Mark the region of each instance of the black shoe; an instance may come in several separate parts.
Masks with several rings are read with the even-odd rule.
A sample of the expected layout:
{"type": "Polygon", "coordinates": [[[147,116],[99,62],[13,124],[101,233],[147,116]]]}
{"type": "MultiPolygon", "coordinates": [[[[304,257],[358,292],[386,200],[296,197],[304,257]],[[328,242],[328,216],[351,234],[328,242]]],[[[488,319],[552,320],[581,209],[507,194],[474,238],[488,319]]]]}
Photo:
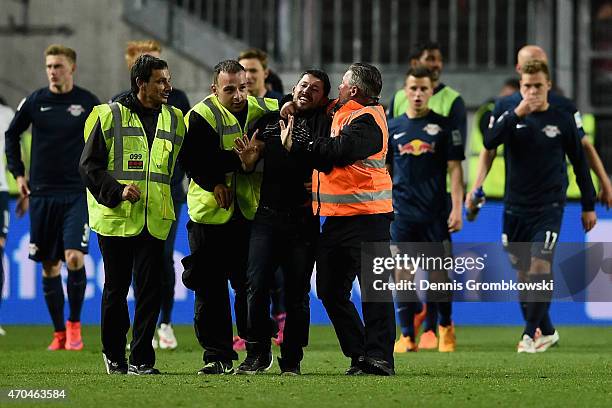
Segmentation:
{"type": "Polygon", "coordinates": [[[370,357],[366,357],[362,363],[363,371],[368,374],[383,376],[391,376],[395,375],[394,369],[389,362],[383,360],[370,357]]]}
{"type": "Polygon", "coordinates": [[[128,375],[156,375],[161,374],[159,370],[150,365],[145,364],[139,365],[134,365],[130,364],[129,367],[128,371],[128,375]]]}
{"type": "Polygon", "coordinates": [[[230,375],[234,373],[234,370],[231,362],[217,361],[212,361],[207,363],[206,363],[204,367],[197,371],[197,375],[230,375]]]}
{"type": "Polygon", "coordinates": [[[114,362],[107,358],[105,354],[102,352],[104,362],[106,369],[107,374],[111,375],[116,374],[122,375],[127,374],[128,370],[128,366],[127,361],[124,360],[119,362],[114,362]]]}
{"type": "Polygon", "coordinates": [[[236,374],[255,374],[259,372],[263,372],[268,370],[272,367],[273,363],[272,352],[268,351],[266,352],[262,352],[256,353],[254,352],[248,353],[246,358],[239,366],[236,371],[236,374]]]}
{"type": "Polygon", "coordinates": [[[361,357],[355,358],[354,356],[351,360],[351,364],[350,367],[346,370],[345,374],[348,375],[363,375],[364,373],[363,369],[362,368],[364,358],[360,356],[361,357]]]}
{"type": "Polygon", "coordinates": [[[279,366],[281,372],[280,375],[287,376],[296,376],[301,375],[300,367],[300,363],[294,364],[288,362],[281,358],[277,358],[279,366]]]}

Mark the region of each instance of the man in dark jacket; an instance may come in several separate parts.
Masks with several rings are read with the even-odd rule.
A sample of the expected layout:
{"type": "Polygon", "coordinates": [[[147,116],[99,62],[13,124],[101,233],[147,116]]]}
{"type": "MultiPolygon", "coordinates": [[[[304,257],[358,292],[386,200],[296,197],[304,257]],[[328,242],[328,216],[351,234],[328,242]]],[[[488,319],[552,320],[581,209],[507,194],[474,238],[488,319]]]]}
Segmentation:
{"type": "MultiPolygon", "coordinates": [[[[318,230],[318,217],[313,216],[311,209],[311,189],[304,186],[310,184],[313,169],[306,156],[291,155],[284,149],[281,139],[280,114],[275,111],[264,115],[255,126],[256,140],[240,139],[237,147],[246,170],[251,170],[257,158],[264,157],[264,165],[260,200],[251,231],[247,277],[248,330],[246,359],[237,369],[237,374],[251,374],[266,370],[271,364],[271,344],[270,339],[273,328],[269,315],[269,293],[275,272],[280,265],[283,275],[283,290],[285,294],[286,320],[279,364],[282,374],[299,375],[303,349],[307,345],[310,315],[309,302],[310,279],[314,264],[314,248],[318,230]]],[[[303,73],[293,90],[292,100],[296,109],[296,122],[293,131],[298,132],[329,134],[331,120],[326,112],[330,83],[326,73],[318,70],[308,70],[303,73]]]]}

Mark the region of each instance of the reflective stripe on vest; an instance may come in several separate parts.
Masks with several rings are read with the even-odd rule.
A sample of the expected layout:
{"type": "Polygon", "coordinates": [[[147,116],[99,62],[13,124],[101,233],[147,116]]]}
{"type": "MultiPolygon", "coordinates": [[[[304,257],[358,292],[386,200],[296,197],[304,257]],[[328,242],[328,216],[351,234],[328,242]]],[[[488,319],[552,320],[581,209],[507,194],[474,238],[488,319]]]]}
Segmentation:
{"type": "Polygon", "coordinates": [[[356,118],[362,115],[369,114],[373,116],[382,134],[382,147],[380,151],[365,159],[344,167],[334,167],[330,173],[315,172],[312,179],[313,183],[313,210],[324,216],[348,216],[352,215],[386,213],[392,211],[392,182],[385,166],[385,159],[387,150],[388,132],[384,111],[381,106],[363,106],[353,101],[348,101],[334,116],[332,127],[332,136],[338,136],[342,128],[348,125],[356,118]]]}
{"type": "Polygon", "coordinates": [[[107,172],[122,184],[134,184],[141,190],[141,198],[138,202],[121,201],[115,208],[109,208],[98,203],[88,191],[88,205],[91,229],[102,235],[127,237],[138,235],[146,225],[150,234],[156,238],[165,240],[175,218],[170,189],[170,182],[175,163],[183,141],[185,129],[183,123],[182,113],[175,108],[163,104],[156,126],[156,133],[150,148],[143,128],[138,116],[119,103],[96,106],[86,122],[85,131],[86,137],[90,134],[98,120],[109,151],[107,172]],[[139,126],[133,126],[135,121],[139,126]]]}
{"type": "MultiPolygon", "coordinates": [[[[236,202],[245,218],[253,220],[259,200],[259,195],[262,175],[259,171],[248,174],[230,172],[225,175],[225,185],[233,190],[235,200],[227,211],[218,206],[212,192],[204,190],[192,180],[190,184],[187,199],[189,216],[192,221],[204,224],[223,224],[229,221],[233,214],[235,204],[236,202]]],[[[225,150],[232,150],[235,139],[243,136],[243,131],[234,115],[219,103],[215,96],[211,95],[192,108],[188,115],[195,114],[202,116],[216,132],[219,137],[220,149],[225,150]]],[[[275,99],[263,98],[257,98],[250,96],[247,98],[248,112],[245,126],[249,129],[253,126],[257,119],[270,111],[278,109],[278,103],[275,99]]],[[[189,126],[188,117],[185,124],[189,126]]]]}
{"type": "Polygon", "coordinates": [[[345,194],[333,194],[335,195],[320,193],[319,198],[322,203],[338,203],[342,204],[357,203],[373,201],[384,200],[388,200],[392,199],[392,190],[382,190],[384,191],[370,192],[364,192],[345,194]]]}
{"type": "MultiPolygon", "coordinates": [[[[204,103],[212,112],[215,118],[216,124],[216,131],[218,135],[224,135],[237,133],[241,133],[241,129],[238,123],[229,126],[223,124],[223,119],[221,111],[214,105],[210,99],[205,99],[204,103]]],[[[221,146],[223,149],[223,139],[224,138],[220,137],[221,146]]]]}
{"type": "MultiPolygon", "coordinates": [[[[357,161],[355,164],[368,168],[373,168],[378,169],[385,168],[386,162],[386,154],[384,154],[382,158],[373,158],[377,155],[373,155],[369,158],[357,161]]],[[[378,109],[368,109],[369,107],[363,108],[368,110],[366,111],[370,113],[376,118],[378,118],[377,123],[385,123],[385,128],[388,132],[386,120],[383,110],[382,114],[378,109]]],[[[349,117],[347,124],[351,122],[356,116],[359,116],[365,112],[360,111],[354,111],[349,117]]],[[[383,143],[386,153],[386,148],[384,145],[388,138],[384,138],[383,143]]]]}
{"type": "MultiPolygon", "coordinates": [[[[123,137],[146,137],[143,129],[136,127],[117,127],[115,124],[112,129],[113,137],[114,157],[123,157],[123,137]]],[[[170,116],[171,123],[169,132],[157,128],[155,137],[164,140],[168,140],[174,144],[182,145],[183,137],[176,135],[177,126],[177,122],[176,114],[172,112],[170,116]]],[[[146,170],[138,172],[132,171],[125,171],[122,159],[119,170],[116,165],[118,161],[114,161],[115,165],[114,169],[109,171],[110,175],[119,180],[129,180],[133,181],[146,179],[146,170]]],[[[160,183],[170,185],[170,175],[151,172],[149,180],[160,183]]],[[[113,124],[122,123],[120,107],[117,103],[113,103],[109,105],[113,118],[113,124]]],[[[173,155],[169,154],[168,161],[173,160],[173,155]]],[[[173,168],[173,164],[169,162],[167,168],[173,168]]]]}

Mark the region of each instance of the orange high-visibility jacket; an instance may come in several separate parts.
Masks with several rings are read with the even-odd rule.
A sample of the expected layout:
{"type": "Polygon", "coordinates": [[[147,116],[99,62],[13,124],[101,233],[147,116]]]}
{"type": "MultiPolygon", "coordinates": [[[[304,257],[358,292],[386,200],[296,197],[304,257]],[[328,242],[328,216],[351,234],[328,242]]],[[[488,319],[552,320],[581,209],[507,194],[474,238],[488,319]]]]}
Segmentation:
{"type": "Polygon", "coordinates": [[[349,125],[354,120],[363,114],[371,114],[382,132],[382,149],[375,154],[344,167],[335,167],[327,174],[317,171],[313,172],[313,209],[323,216],[346,216],[385,213],[392,212],[392,182],[385,165],[388,142],[388,131],[386,119],[382,106],[364,106],[352,100],[339,109],[334,115],[332,125],[332,137],[338,136],[342,128],[349,125]]]}

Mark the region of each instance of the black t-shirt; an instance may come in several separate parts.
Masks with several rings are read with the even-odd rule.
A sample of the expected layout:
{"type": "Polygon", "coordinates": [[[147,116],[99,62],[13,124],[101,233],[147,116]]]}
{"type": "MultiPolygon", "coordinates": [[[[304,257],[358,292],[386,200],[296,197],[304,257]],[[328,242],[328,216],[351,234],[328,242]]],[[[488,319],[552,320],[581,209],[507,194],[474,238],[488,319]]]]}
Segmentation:
{"type": "Polygon", "coordinates": [[[22,133],[32,124],[32,138],[29,183],[32,194],[41,194],[71,192],[83,192],[85,188],[78,171],[80,156],[84,146],[84,124],[94,106],[100,103],[96,96],[84,89],[76,86],[69,92],[64,94],[53,94],[47,87],[36,91],[22,101],[6,133],[6,148],[8,168],[15,177],[24,175],[25,170],[21,155],[19,140],[22,133]]]}
{"type": "MultiPolygon", "coordinates": [[[[277,110],[266,114],[257,121],[255,128],[259,130],[257,138],[265,142],[263,177],[260,194],[259,206],[282,210],[295,208],[306,205],[311,198],[311,191],[305,188],[304,183],[311,181],[313,168],[306,157],[302,154],[290,153],[283,147],[280,136],[280,115],[277,110]]],[[[315,111],[307,115],[296,116],[293,128],[304,128],[312,135],[312,127],[316,124],[315,111]]],[[[324,112],[316,112],[320,115],[326,116],[324,112]]]]}

